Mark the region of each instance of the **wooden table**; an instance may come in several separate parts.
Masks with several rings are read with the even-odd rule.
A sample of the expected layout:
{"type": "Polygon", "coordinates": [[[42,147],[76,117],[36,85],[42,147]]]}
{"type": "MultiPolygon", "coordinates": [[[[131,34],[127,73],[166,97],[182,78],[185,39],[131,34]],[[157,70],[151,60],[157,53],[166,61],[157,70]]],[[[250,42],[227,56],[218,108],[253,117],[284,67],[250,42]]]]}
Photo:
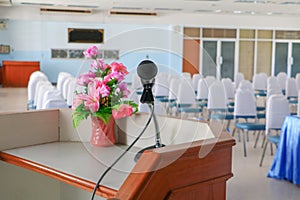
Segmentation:
{"type": "MultiPolygon", "coordinates": [[[[145,136],[114,168],[104,179],[96,193],[104,198],[132,199],[226,199],[226,181],[233,176],[231,166],[232,146],[236,143],[225,131],[216,137],[211,131],[206,123],[158,116],[161,128],[162,141],[166,144],[166,147],[144,152],[136,164],[133,158],[138,150],[154,142],[150,136],[154,128],[149,128],[145,136]]],[[[0,159],[4,161],[48,176],[85,190],[92,191],[97,180],[107,167],[111,163],[120,155],[142,127],[136,124],[147,120],[148,115],[137,115],[130,118],[123,119],[117,122],[118,127],[117,132],[119,142],[116,146],[99,148],[91,147],[86,138],[78,136],[72,127],[69,109],[55,110],[31,111],[21,113],[7,113],[0,116],[0,125],[2,129],[0,136],[0,159]],[[27,126],[33,120],[37,122],[35,126],[27,126]],[[11,126],[7,122],[12,120],[16,126],[11,126]],[[15,137],[22,137],[16,141],[15,137]],[[26,132],[23,131],[26,125],[26,132]]],[[[82,130],[88,129],[83,122],[82,130]]]]}

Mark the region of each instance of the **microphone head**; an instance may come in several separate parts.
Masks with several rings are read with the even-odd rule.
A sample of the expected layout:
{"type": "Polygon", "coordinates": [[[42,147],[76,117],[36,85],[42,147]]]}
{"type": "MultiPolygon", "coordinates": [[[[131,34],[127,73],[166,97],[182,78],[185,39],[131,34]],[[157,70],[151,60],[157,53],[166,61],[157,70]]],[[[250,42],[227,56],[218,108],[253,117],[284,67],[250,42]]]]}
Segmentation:
{"type": "Polygon", "coordinates": [[[137,73],[139,77],[143,80],[148,81],[156,77],[158,71],[157,67],[154,62],[153,62],[149,60],[144,60],[138,65],[137,69],[137,73]]]}

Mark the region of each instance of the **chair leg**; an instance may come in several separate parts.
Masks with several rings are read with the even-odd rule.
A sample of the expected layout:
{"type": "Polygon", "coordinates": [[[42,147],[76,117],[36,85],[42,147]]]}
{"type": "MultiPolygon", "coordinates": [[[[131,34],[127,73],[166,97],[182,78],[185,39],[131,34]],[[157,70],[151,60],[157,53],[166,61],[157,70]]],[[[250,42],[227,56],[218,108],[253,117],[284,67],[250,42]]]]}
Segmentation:
{"type": "Polygon", "coordinates": [[[270,144],[271,156],[273,156],[273,146],[271,142],[270,144]]]}
{"type": "Polygon", "coordinates": [[[236,130],[235,126],[232,132],[232,137],[234,137],[236,130]]]}
{"type": "Polygon", "coordinates": [[[261,160],[259,165],[261,168],[265,154],[266,149],[268,144],[268,141],[266,141],[265,144],[262,155],[261,160]]]}
{"type": "Polygon", "coordinates": [[[262,143],[261,148],[263,148],[266,140],[266,135],[264,134],[262,143]]]}
{"type": "Polygon", "coordinates": [[[239,128],[238,133],[238,142],[241,142],[241,132],[240,134],[241,130],[239,128]]]}
{"type": "Polygon", "coordinates": [[[246,132],[247,136],[246,134],[247,138],[247,142],[249,142],[249,132],[248,131],[246,132]]]}
{"type": "Polygon", "coordinates": [[[261,133],[262,132],[258,131],[255,142],[254,147],[255,148],[256,148],[258,141],[261,133]]]}
{"type": "Polygon", "coordinates": [[[244,157],[247,157],[246,146],[246,136],[248,135],[248,131],[244,132],[243,133],[243,139],[244,153],[244,157]]]}
{"type": "Polygon", "coordinates": [[[228,120],[227,123],[227,127],[226,127],[228,131],[229,129],[231,120],[228,120]]]}

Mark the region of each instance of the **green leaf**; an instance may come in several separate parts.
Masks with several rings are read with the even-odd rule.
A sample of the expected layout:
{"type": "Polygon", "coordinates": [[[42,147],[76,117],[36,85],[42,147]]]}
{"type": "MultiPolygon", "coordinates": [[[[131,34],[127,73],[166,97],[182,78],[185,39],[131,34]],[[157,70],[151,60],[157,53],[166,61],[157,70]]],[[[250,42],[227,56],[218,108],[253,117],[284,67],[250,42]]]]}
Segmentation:
{"type": "Polygon", "coordinates": [[[84,105],[83,103],[81,104],[74,110],[72,114],[73,122],[73,127],[76,128],[78,127],[79,123],[83,120],[87,119],[87,118],[90,114],[90,112],[86,110],[85,111],[84,105]]]}
{"type": "Polygon", "coordinates": [[[105,124],[108,124],[110,118],[112,114],[112,109],[107,107],[104,107],[100,109],[94,114],[94,116],[99,117],[102,119],[105,124]]]}

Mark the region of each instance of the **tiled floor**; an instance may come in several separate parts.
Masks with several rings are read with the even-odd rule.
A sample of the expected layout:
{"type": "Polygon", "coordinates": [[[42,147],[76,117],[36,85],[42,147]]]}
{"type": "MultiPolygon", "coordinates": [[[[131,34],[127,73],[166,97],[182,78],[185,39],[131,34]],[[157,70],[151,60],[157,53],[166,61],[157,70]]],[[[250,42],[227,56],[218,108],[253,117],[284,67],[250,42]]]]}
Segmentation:
{"type": "MultiPolygon", "coordinates": [[[[243,148],[242,143],[238,142],[237,143],[233,150],[233,169],[234,177],[229,180],[227,186],[227,200],[300,200],[300,187],[292,184],[286,181],[281,181],[268,178],[266,176],[273,159],[270,155],[270,151],[268,148],[262,168],[259,164],[262,149],[260,145],[255,149],[253,148],[254,136],[250,133],[250,140],[247,144],[248,157],[247,155],[246,159],[243,155],[243,148]]],[[[26,110],[27,98],[27,90],[23,88],[0,88],[0,111],[22,111],[26,110]]],[[[261,139],[258,143],[261,144],[261,139]]]]}

